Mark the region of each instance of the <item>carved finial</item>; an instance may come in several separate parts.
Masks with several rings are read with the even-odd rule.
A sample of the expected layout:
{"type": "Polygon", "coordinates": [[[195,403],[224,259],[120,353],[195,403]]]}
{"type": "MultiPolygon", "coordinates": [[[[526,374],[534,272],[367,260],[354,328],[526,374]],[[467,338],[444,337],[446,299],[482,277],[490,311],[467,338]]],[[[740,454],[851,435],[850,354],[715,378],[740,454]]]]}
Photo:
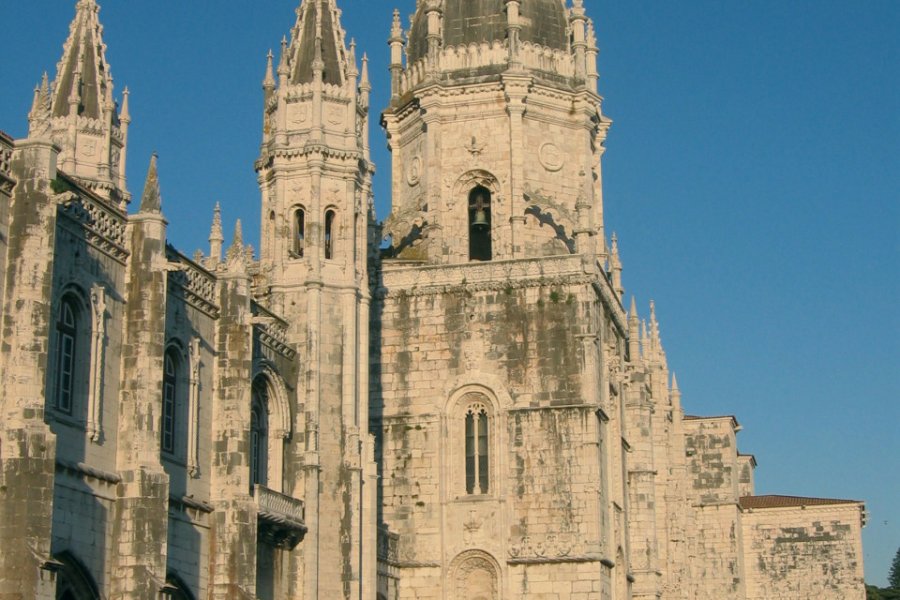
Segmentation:
{"type": "Polygon", "coordinates": [[[672,392],[679,392],[680,390],[678,386],[677,379],[675,372],[673,370],[672,377],[671,388],[670,388],[672,392]]]}
{"type": "Polygon", "coordinates": [[[399,9],[395,8],[393,14],[392,26],[391,33],[391,37],[394,38],[402,39],[402,24],[399,9]]]}
{"type": "Polygon", "coordinates": [[[210,248],[210,259],[214,266],[218,264],[222,257],[222,250],[224,239],[222,224],[220,204],[217,202],[214,209],[213,219],[209,238],[210,248]]]}
{"type": "Polygon", "coordinates": [[[157,154],[154,152],[151,157],[150,163],[143,193],[140,208],[140,213],[159,213],[161,210],[161,198],[159,185],[157,164],[158,158],[157,154]]]}
{"type": "Polygon", "coordinates": [[[263,83],[263,88],[266,90],[274,90],[276,83],[274,76],[273,65],[273,58],[274,58],[272,50],[270,49],[267,55],[267,63],[265,75],[263,83]]]}

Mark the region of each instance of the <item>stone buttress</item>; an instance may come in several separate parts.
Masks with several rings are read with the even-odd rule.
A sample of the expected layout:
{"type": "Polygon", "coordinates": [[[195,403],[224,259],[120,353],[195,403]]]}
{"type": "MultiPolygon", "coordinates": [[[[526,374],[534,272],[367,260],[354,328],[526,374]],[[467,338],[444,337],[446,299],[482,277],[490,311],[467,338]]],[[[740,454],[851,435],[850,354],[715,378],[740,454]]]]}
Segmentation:
{"type": "Polygon", "coordinates": [[[3,422],[0,439],[0,559],[0,598],[53,600],[55,592],[50,562],[56,439],[44,419],[45,374],[48,366],[49,341],[52,319],[50,302],[57,214],[57,201],[49,183],[56,177],[58,149],[48,141],[28,140],[9,145],[3,140],[4,182],[16,183],[11,198],[5,195],[11,190],[4,185],[3,205],[8,202],[4,261],[5,273],[0,355],[0,404],[3,422]]]}

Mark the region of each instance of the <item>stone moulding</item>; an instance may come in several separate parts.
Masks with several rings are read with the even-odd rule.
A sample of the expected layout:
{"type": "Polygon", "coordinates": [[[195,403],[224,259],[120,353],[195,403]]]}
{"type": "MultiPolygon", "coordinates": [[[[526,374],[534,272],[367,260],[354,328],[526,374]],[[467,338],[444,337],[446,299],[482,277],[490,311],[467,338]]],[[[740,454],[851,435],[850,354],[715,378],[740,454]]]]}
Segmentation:
{"type": "Polygon", "coordinates": [[[123,480],[119,474],[97,469],[81,462],[71,462],[57,457],[56,462],[56,470],[62,470],[78,477],[86,477],[94,479],[110,485],[117,485],[123,480]]]}

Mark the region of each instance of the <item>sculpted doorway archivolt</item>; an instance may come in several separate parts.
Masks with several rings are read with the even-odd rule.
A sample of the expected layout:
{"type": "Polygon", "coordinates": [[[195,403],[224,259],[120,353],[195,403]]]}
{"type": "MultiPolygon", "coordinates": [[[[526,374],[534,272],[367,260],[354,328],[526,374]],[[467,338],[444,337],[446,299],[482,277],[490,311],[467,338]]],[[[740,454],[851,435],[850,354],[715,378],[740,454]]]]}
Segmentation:
{"type": "Polygon", "coordinates": [[[478,551],[472,551],[462,555],[455,560],[452,570],[453,598],[457,600],[500,600],[499,587],[499,575],[495,561],[486,553],[478,551]]]}

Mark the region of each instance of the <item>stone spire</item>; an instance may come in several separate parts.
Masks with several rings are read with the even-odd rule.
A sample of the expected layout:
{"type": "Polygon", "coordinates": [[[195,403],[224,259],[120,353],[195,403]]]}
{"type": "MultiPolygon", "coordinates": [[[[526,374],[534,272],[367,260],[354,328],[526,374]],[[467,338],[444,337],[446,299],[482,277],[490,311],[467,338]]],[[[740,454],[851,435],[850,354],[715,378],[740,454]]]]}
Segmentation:
{"type": "Polygon", "coordinates": [[[29,136],[50,138],[61,147],[60,168],[69,174],[74,176],[100,196],[117,202],[122,209],[129,198],[125,188],[124,166],[127,142],[128,119],[119,116],[113,93],[114,86],[110,68],[105,56],[106,47],[102,37],[103,28],[99,20],[100,8],[95,0],[78,0],[76,10],[52,86],[43,85],[31,115],[29,136]]]}
{"type": "Polygon", "coordinates": [[[297,10],[297,22],[293,29],[288,54],[290,84],[313,83],[315,71],[320,70],[324,84],[341,86],[351,78],[350,71],[352,71],[344,40],[344,32],[339,21],[340,12],[334,0],[305,0],[297,10]]]}
{"type": "Polygon", "coordinates": [[[161,213],[161,199],[158,176],[158,169],[157,165],[158,157],[155,152],[151,157],[149,168],[139,209],[141,213],[161,213]]]}
{"type": "Polygon", "coordinates": [[[53,117],[69,116],[71,108],[70,99],[77,99],[77,114],[92,119],[100,119],[104,112],[104,101],[108,88],[112,88],[112,78],[109,67],[105,59],[105,45],[102,39],[102,28],[98,19],[99,7],[94,0],[80,0],[76,6],[76,16],[70,28],[70,34],[64,46],[64,54],[59,64],[54,89],[53,117]]]}

